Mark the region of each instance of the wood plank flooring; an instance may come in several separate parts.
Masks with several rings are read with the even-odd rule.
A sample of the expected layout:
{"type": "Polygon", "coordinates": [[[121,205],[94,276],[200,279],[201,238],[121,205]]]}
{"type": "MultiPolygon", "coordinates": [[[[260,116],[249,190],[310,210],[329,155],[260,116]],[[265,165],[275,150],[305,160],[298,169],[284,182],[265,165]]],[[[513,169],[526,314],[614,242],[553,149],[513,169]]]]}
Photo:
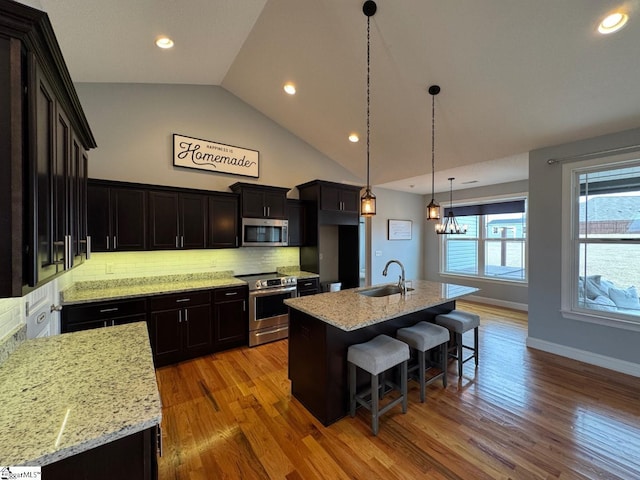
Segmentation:
{"type": "Polygon", "coordinates": [[[400,405],[381,418],[379,437],[372,437],[368,412],[361,409],[354,419],[347,417],[325,428],[291,396],[287,372],[287,340],[256,347],[235,349],[156,370],[163,403],[163,456],[159,460],[160,480],[241,479],[540,479],[640,479],[640,379],[526,348],[526,313],[460,301],[459,308],[480,313],[480,366],[475,370],[472,360],[465,364],[463,378],[458,382],[454,363],[450,363],[448,388],[436,381],[427,388],[427,402],[421,405],[417,383],[411,382],[408,414],[402,415],[400,405]]]}

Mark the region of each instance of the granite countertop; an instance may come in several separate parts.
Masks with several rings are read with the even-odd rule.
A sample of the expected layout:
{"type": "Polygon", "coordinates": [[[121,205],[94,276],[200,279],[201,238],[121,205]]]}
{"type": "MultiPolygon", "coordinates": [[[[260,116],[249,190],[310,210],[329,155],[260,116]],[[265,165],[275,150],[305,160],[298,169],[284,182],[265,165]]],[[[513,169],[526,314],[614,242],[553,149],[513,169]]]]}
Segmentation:
{"type": "Polygon", "coordinates": [[[351,331],[441,304],[477,292],[478,288],[420,280],[407,281],[407,285],[415,290],[409,291],[404,298],[399,293],[383,297],[368,297],[357,292],[379,287],[384,285],[344,290],[288,299],[284,301],[288,306],[308,314],[345,331],[351,331]]]}
{"type": "Polygon", "coordinates": [[[129,278],[110,280],[79,282],[61,292],[61,304],[66,305],[87,303],[97,301],[117,300],[145,296],[199,290],[246,285],[246,282],[234,277],[232,271],[197,274],[187,274],[129,278]]]}
{"type": "Polygon", "coordinates": [[[131,324],[84,331],[25,341],[0,367],[0,465],[45,465],[158,425],[161,420],[161,404],[146,324],[141,322],[131,324]]]}

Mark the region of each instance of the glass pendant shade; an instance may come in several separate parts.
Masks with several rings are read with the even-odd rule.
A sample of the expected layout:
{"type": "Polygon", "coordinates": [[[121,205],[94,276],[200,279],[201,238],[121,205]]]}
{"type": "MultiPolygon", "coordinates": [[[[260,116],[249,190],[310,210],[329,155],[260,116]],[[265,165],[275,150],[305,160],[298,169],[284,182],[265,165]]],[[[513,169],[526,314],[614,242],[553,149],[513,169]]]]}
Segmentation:
{"type": "Polygon", "coordinates": [[[440,205],[432,198],[430,203],[428,204],[427,209],[427,220],[439,220],[440,218],[440,205]]]}
{"type": "Polygon", "coordinates": [[[365,192],[361,198],[361,203],[360,212],[362,216],[371,216],[376,215],[376,197],[368,187],[365,192]]]}

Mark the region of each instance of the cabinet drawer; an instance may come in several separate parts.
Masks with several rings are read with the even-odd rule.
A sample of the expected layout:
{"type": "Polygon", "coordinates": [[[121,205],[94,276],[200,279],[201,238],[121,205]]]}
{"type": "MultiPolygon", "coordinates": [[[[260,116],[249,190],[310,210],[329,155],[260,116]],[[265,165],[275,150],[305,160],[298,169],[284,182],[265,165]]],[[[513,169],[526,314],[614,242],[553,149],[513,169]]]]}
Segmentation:
{"type": "Polygon", "coordinates": [[[216,303],[233,300],[246,299],[247,295],[247,286],[241,286],[238,287],[221,288],[214,290],[214,302],[216,303]]]}
{"type": "Polygon", "coordinates": [[[317,278],[307,278],[309,279],[298,280],[297,287],[298,291],[311,290],[318,290],[319,288],[319,279],[317,278]]]}
{"type": "Polygon", "coordinates": [[[210,291],[205,291],[203,292],[186,292],[179,294],[164,295],[159,297],[155,297],[150,300],[151,311],[156,311],[173,309],[205,304],[209,304],[211,300],[210,291]]]}
{"type": "Polygon", "coordinates": [[[146,314],[146,299],[136,299],[134,300],[105,302],[93,303],[85,305],[75,305],[69,306],[63,309],[63,314],[66,322],[71,323],[82,322],[127,316],[138,314],[146,314]]]}

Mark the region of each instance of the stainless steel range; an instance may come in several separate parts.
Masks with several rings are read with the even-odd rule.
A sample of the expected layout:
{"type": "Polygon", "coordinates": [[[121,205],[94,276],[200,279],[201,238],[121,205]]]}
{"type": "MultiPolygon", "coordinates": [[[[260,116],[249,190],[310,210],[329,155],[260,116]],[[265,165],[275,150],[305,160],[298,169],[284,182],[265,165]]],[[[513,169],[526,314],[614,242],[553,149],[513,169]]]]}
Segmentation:
{"type": "Polygon", "coordinates": [[[249,290],[249,343],[250,347],[277,340],[287,338],[289,321],[288,316],[288,308],[284,303],[284,299],[296,297],[297,278],[292,276],[286,276],[275,273],[266,273],[257,275],[241,276],[237,277],[247,282],[249,290]]]}

